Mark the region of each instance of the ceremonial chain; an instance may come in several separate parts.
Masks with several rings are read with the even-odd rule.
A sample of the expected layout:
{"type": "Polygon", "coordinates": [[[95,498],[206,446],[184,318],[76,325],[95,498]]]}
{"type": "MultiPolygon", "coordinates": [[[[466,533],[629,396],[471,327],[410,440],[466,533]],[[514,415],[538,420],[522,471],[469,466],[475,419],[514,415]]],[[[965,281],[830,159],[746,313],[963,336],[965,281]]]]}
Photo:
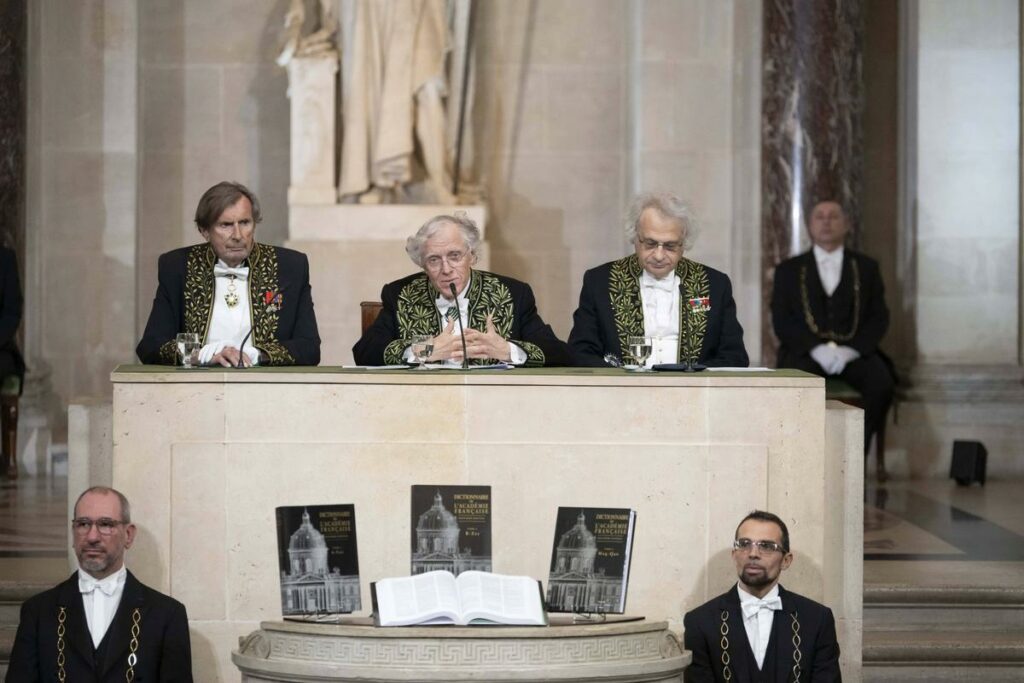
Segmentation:
{"type": "Polygon", "coordinates": [[[848,341],[854,337],[858,329],[860,308],[860,280],[858,262],[854,259],[850,259],[853,275],[854,302],[853,311],[853,320],[851,328],[848,334],[841,334],[832,331],[826,332],[821,331],[817,325],[810,307],[807,285],[807,265],[801,265],[800,278],[801,298],[804,316],[807,325],[812,332],[819,337],[835,342],[843,342],[848,341]]]}
{"type": "MultiPolygon", "coordinates": [[[[729,643],[728,639],[729,629],[727,621],[729,612],[722,609],[721,614],[720,636],[721,660],[723,668],[723,679],[730,682],[733,676],[730,667],[729,643]]],[[[792,671],[794,683],[799,683],[802,672],[800,664],[802,660],[802,654],[800,650],[801,639],[799,634],[800,626],[798,619],[798,613],[794,611],[790,614],[792,622],[793,665],[792,671]]]]}
{"type": "MultiPolygon", "coordinates": [[[[137,654],[139,640],[141,613],[139,608],[135,608],[132,613],[131,639],[129,647],[128,666],[126,672],[126,683],[132,683],[135,678],[134,667],[138,661],[137,654]]],[[[57,670],[58,680],[62,683],[66,681],[64,648],[65,649],[64,637],[66,632],[66,607],[60,606],[58,615],[57,638],[57,670]]]]}
{"type": "Polygon", "coordinates": [[[66,676],[64,668],[65,660],[64,648],[65,646],[64,642],[66,615],[66,608],[61,605],[58,616],[57,639],[57,662],[58,680],[62,683],[66,681],[66,676]]]}

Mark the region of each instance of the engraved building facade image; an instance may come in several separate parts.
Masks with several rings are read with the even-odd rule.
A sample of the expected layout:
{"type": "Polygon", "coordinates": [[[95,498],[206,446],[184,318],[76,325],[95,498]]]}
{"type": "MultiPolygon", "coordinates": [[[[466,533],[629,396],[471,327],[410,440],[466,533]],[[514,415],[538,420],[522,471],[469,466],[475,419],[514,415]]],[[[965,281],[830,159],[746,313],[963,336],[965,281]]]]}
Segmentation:
{"type": "Polygon", "coordinates": [[[324,537],[312,524],[308,511],[303,513],[301,526],[291,535],[288,548],[290,571],[282,572],[281,581],[282,610],[284,615],[351,613],[361,609],[359,579],[358,575],[342,575],[337,567],[330,569],[328,563],[328,546],[324,537]]]}
{"type": "Polygon", "coordinates": [[[491,557],[474,557],[470,547],[459,549],[460,529],[457,517],[444,506],[442,495],[439,490],[434,496],[433,505],[419,516],[416,526],[416,546],[412,555],[412,575],[439,570],[448,571],[457,576],[464,571],[491,571],[491,557]]]}
{"type": "Polygon", "coordinates": [[[607,613],[620,603],[622,592],[622,577],[607,576],[603,569],[595,571],[594,566],[598,548],[595,536],[587,527],[584,512],[580,511],[575,525],[563,534],[559,540],[549,578],[547,600],[549,610],[561,612],[582,612],[607,613]]]}

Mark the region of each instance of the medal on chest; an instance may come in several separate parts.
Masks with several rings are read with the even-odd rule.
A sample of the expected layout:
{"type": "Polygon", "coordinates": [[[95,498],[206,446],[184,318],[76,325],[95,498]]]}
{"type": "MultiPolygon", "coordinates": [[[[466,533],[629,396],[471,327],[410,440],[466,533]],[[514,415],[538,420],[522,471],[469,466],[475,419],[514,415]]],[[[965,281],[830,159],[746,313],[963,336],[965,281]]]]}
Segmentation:
{"type": "Polygon", "coordinates": [[[234,275],[230,275],[227,290],[224,298],[226,305],[230,308],[234,308],[239,302],[239,298],[235,281],[236,279],[234,275]]]}

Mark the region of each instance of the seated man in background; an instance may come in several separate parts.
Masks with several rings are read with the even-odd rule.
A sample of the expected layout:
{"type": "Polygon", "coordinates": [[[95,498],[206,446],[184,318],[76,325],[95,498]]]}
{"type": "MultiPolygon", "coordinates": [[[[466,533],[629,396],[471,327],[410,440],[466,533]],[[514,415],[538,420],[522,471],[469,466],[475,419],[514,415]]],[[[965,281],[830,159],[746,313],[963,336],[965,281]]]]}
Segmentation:
{"type": "Polygon", "coordinates": [[[474,364],[500,362],[530,366],[567,366],[569,359],[567,347],[539,315],[530,286],[514,279],[474,269],[480,237],[479,229],[467,216],[459,214],[438,216],[429,220],[407,241],[406,250],[410,257],[423,271],[385,285],[381,294],[383,307],[379,316],[353,348],[354,361],[360,365],[393,365],[408,362],[412,357],[410,348],[414,335],[432,335],[433,353],[427,360],[460,366],[464,358],[459,327],[464,326],[467,358],[474,364]]]}
{"type": "Polygon", "coordinates": [[[737,681],[786,682],[796,680],[817,683],[840,681],[839,650],[832,611],[819,603],[785,589],[779,583],[780,574],[793,563],[788,528],[780,518],[769,512],[753,511],[742,520],[735,533],[732,554],[739,580],[735,587],[686,614],[684,618],[684,648],[692,652],[692,661],[683,674],[687,683],[737,681]]]}
{"type": "Polygon", "coordinates": [[[877,261],[843,246],[849,227],[845,213],[836,201],[821,201],[813,207],[808,228],[813,245],[810,251],[782,262],[776,267],[771,302],[772,320],[775,333],[779,339],[778,367],[799,369],[822,376],[839,376],[862,395],[864,406],[864,452],[868,451],[872,436],[883,426],[893,397],[895,380],[888,361],[880,351],[879,344],[888,327],[889,315],[884,296],[884,289],[877,261]]]}
{"type": "Polygon", "coordinates": [[[629,335],[652,337],[653,349],[646,365],[692,361],[709,366],[746,367],[749,363],[728,275],[683,257],[695,240],[694,220],[686,204],[671,194],[640,194],[633,201],[626,221],[626,236],[633,243],[635,254],[586,271],[569,343],[575,365],[592,367],[607,366],[606,356],[623,357],[629,335]]]}
{"type": "Polygon", "coordinates": [[[81,494],[75,505],[71,528],[74,549],[80,569],[60,585],[34,596],[23,604],[6,677],[8,683],[29,683],[39,681],[192,681],[190,640],[187,614],[183,604],[140,583],[124,566],[124,554],[135,538],[136,528],[131,522],[129,502],[119,491],[105,487],[92,487],[81,494]]]}
{"type": "Polygon", "coordinates": [[[176,357],[176,335],[181,332],[198,333],[202,346],[197,357],[200,365],[240,366],[265,365],[318,365],[320,357],[320,342],[311,294],[308,260],[304,254],[284,248],[265,245],[255,241],[255,227],[262,219],[258,198],[242,184],[222,181],[205,192],[196,210],[195,222],[206,243],[167,252],[159,257],[157,290],[142,340],[138,343],[137,354],[143,363],[175,364],[176,357]]]}

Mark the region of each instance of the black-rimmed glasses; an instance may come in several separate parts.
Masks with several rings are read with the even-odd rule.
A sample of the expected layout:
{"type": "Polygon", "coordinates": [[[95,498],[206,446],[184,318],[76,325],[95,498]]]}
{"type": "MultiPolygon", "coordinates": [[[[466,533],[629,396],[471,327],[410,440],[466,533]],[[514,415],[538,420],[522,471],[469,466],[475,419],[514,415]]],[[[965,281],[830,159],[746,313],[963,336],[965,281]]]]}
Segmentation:
{"type": "Polygon", "coordinates": [[[105,536],[109,536],[113,534],[119,526],[126,524],[124,521],[107,518],[102,518],[95,520],[88,518],[76,518],[71,521],[72,530],[75,534],[80,536],[84,536],[88,534],[91,528],[95,525],[99,534],[105,536]]]}

